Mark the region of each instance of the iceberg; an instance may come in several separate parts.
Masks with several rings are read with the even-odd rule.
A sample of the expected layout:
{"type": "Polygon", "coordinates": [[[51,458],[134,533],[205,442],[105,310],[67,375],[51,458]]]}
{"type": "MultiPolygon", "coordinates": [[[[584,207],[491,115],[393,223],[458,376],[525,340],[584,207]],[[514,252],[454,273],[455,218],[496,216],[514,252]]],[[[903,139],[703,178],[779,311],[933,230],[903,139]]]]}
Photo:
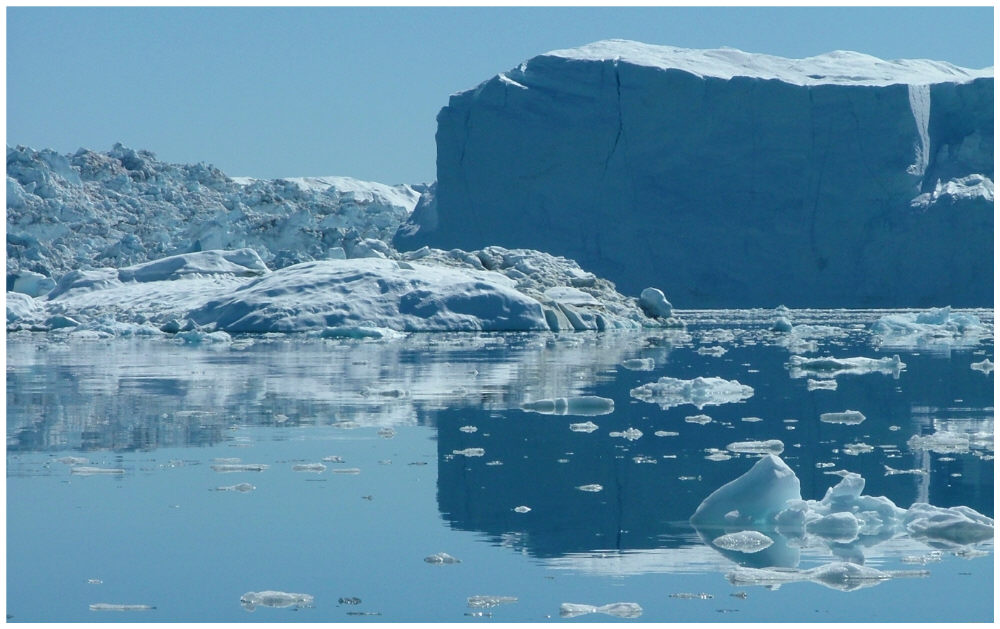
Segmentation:
{"type": "Polygon", "coordinates": [[[749,307],[782,302],[794,307],[923,307],[936,303],[986,307],[993,303],[991,258],[993,249],[993,68],[968,69],[937,61],[910,59],[890,61],[855,52],[837,51],[803,59],[789,59],[731,49],[696,50],[617,39],[541,54],[451,97],[437,116],[437,176],[431,222],[414,214],[393,240],[399,250],[424,246],[471,249],[490,244],[541,249],[572,258],[632,295],[650,286],[666,287],[673,300],[694,308],[749,307]]]}
{"type": "Polygon", "coordinates": [[[686,404],[692,405],[700,410],[706,406],[740,402],[753,396],[753,387],[743,385],[735,380],[727,380],[717,377],[700,377],[690,380],[685,380],[662,376],[659,380],[631,389],[630,396],[646,402],[658,404],[663,410],[686,404]]]}
{"type": "Polygon", "coordinates": [[[942,307],[914,313],[905,313],[885,315],[873,324],[871,330],[881,348],[941,348],[974,347],[983,339],[992,336],[992,330],[987,326],[974,314],[956,313],[949,307],[942,307]]]}

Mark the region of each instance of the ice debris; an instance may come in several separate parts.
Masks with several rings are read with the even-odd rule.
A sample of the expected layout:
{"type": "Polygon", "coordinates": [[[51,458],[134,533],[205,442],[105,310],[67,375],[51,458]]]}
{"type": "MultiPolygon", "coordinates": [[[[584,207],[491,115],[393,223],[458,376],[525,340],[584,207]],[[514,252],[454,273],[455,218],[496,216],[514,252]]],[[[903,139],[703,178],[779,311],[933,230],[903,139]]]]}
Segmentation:
{"type": "Polygon", "coordinates": [[[84,476],[97,475],[120,475],[125,473],[125,470],[121,468],[107,468],[88,466],[79,466],[71,468],[70,472],[72,474],[84,476]]]}
{"type": "Polygon", "coordinates": [[[689,403],[700,410],[705,406],[739,402],[752,397],[754,391],[752,387],[744,385],[735,380],[727,380],[717,377],[700,377],[690,380],[686,380],[669,377],[662,377],[657,381],[639,386],[629,391],[632,397],[643,401],[657,404],[664,410],[689,403]]]}
{"type": "Polygon", "coordinates": [[[90,611],[105,611],[120,612],[143,611],[148,611],[155,610],[156,606],[145,604],[127,604],[105,603],[94,603],[89,605],[90,611]]]}
{"type": "Polygon", "coordinates": [[[637,618],[641,615],[643,610],[639,604],[627,602],[620,602],[597,606],[584,604],[568,603],[562,603],[560,606],[560,617],[567,618],[571,618],[583,615],[595,613],[607,615],[622,618],[637,618]]]}
{"type": "Polygon", "coordinates": [[[461,563],[461,560],[458,559],[445,552],[439,552],[432,555],[425,557],[424,561],[431,564],[446,565],[461,563]]]}
{"type": "Polygon", "coordinates": [[[652,358],[635,358],[622,361],[622,367],[629,370],[636,371],[652,371],[655,367],[655,360],[652,358]]]}
{"type": "Polygon", "coordinates": [[[599,484],[584,484],[575,488],[584,492],[589,492],[594,493],[603,491],[603,486],[599,484]]]}
{"type": "Polygon", "coordinates": [[[222,486],[215,488],[215,491],[230,491],[244,493],[255,490],[256,488],[255,486],[249,483],[239,483],[234,485],[228,486],[222,486]]]}
{"type": "Polygon", "coordinates": [[[885,315],[872,325],[872,331],[878,338],[878,342],[881,347],[896,348],[962,347],[976,346],[982,339],[991,336],[992,332],[975,314],[953,313],[950,307],[930,309],[919,313],[901,313],[885,315]]]}
{"type": "Polygon", "coordinates": [[[452,454],[457,456],[474,457],[483,457],[486,451],[482,448],[475,447],[472,447],[459,450],[453,450],[452,454]]]}
{"type": "Polygon", "coordinates": [[[467,606],[474,609],[489,608],[495,607],[504,604],[516,603],[518,601],[517,597],[507,596],[481,595],[467,597],[467,606]]]}
{"type": "Polygon", "coordinates": [[[987,358],[982,361],[971,363],[970,367],[975,370],[980,371],[987,375],[991,373],[994,369],[994,364],[991,360],[987,358]]]}
{"type": "Polygon", "coordinates": [[[609,414],[614,411],[614,403],[612,399],[596,396],[577,396],[566,398],[542,399],[522,404],[521,409],[525,411],[545,414],[564,415],[595,416],[609,414]]]}
{"type": "Polygon", "coordinates": [[[590,433],[598,429],[599,426],[590,421],[580,423],[574,423],[569,425],[570,430],[576,432],[590,433]]]}
{"type": "Polygon", "coordinates": [[[521,505],[523,506],[518,506],[513,509],[513,511],[523,514],[523,513],[527,513],[531,511],[531,508],[527,506],[521,505]]]}
{"type": "Polygon", "coordinates": [[[816,390],[837,390],[837,379],[822,379],[818,380],[810,378],[807,381],[807,390],[811,391],[816,390]]]}
{"type": "Polygon", "coordinates": [[[265,464],[230,463],[229,463],[224,464],[214,464],[210,466],[212,470],[221,473],[250,472],[260,472],[269,469],[269,465],[265,464]]]}
{"type": "Polygon", "coordinates": [[[713,421],[711,417],[702,413],[697,415],[687,416],[683,420],[688,423],[693,423],[702,425],[710,423],[713,421]]]}
{"type": "Polygon", "coordinates": [[[771,440],[734,442],[727,445],[726,447],[729,451],[748,454],[780,454],[784,449],[784,443],[776,439],[771,440]]]}
{"type": "Polygon", "coordinates": [[[907,366],[900,359],[898,355],[876,359],[864,357],[838,358],[830,357],[809,357],[794,355],[789,358],[787,365],[791,378],[813,377],[829,379],[844,375],[862,375],[872,373],[886,374],[898,378],[900,372],[907,366]]]}
{"type": "Polygon", "coordinates": [[[656,288],[648,287],[641,291],[639,302],[639,306],[647,316],[666,319],[671,317],[672,313],[672,305],[667,301],[665,296],[662,291],[656,288]]]}
{"type": "Polygon", "coordinates": [[[820,421],[828,423],[856,425],[864,421],[866,418],[861,412],[852,410],[846,410],[842,412],[834,412],[822,413],[820,416],[820,421]]]}
{"type": "Polygon", "coordinates": [[[643,433],[638,429],[630,427],[623,431],[615,431],[609,432],[609,436],[616,438],[623,438],[629,441],[635,441],[642,437],[643,433]]]}
{"type": "Polygon", "coordinates": [[[295,609],[313,607],[314,599],[313,595],[268,590],[257,592],[247,592],[240,597],[240,604],[248,611],[253,611],[257,607],[288,608],[295,609]]]}
{"type": "Polygon", "coordinates": [[[307,463],[303,464],[294,464],[291,470],[299,472],[322,473],[327,469],[326,466],[321,463],[307,463]]]}
{"type": "Polygon", "coordinates": [[[757,585],[775,587],[788,583],[807,581],[817,583],[833,589],[851,591],[880,584],[895,577],[927,576],[926,572],[903,571],[889,572],[858,564],[846,562],[832,562],[806,570],[770,568],[739,567],[727,573],[726,578],[734,585],[740,586],[757,585]]]}

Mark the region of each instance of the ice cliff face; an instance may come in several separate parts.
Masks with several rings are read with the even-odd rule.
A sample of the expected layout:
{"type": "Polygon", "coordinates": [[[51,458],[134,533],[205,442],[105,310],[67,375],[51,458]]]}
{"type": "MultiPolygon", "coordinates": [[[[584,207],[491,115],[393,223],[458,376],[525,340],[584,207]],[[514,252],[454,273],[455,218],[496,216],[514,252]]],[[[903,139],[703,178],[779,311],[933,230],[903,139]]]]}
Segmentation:
{"type": "Polygon", "coordinates": [[[568,257],[612,281],[626,294],[636,294],[647,285],[660,286],[685,307],[809,306],[828,307],[963,305],[992,305],[993,163],[993,69],[974,71],[927,60],[885,61],[852,52],[837,52],[798,61],[731,50],[687,50],[620,41],[607,41],[539,56],[470,90],[454,95],[438,117],[438,180],[436,188],[394,240],[399,249],[424,245],[472,249],[490,244],[540,249],[568,257]]]}

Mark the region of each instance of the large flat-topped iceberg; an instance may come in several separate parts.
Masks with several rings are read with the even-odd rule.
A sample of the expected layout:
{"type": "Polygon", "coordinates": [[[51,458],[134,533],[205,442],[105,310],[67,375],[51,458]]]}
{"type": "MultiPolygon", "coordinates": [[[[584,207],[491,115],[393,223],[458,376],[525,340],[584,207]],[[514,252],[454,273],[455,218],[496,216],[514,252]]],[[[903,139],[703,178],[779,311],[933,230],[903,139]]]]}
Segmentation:
{"type": "Polygon", "coordinates": [[[651,285],[661,288],[682,307],[914,307],[991,305],[993,239],[993,73],[927,60],[884,61],[860,53],[837,52],[796,60],[731,50],[689,50],[614,40],[540,55],[452,97],[438,115],[438,181],[393,240],[399,250],[426,245],[470,250],[489,245],[542,250],[573,259],[632,295],[651,285]]]}
{"type": "Polygon", "coordinates": [[[865,54],[851,51],[835,51],[803,59],[790,59],[772,55],[748,53],[732,48],[708,49],[691,49],[647,44],[630,40],[610,39],[596,42],[576,48],[552,51],[543,56],[586,61],[616,61],[666,70],[675,69],[704,77],[727,79],[742,77],[778,80],[798,85],[836,84],[885,86],[898,83],[916,85],[947,82],[963,82],[978,78],[993,78],[992,67],[979,70],[966,69],[949,63],[923,59],[889,61],[865,54]]]}

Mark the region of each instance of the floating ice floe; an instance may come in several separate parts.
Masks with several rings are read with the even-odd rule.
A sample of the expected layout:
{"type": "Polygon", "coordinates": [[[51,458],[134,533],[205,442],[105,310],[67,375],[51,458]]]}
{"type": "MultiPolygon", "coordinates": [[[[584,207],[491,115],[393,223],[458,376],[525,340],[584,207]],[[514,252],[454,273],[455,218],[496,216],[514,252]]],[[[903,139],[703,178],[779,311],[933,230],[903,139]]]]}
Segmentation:
{"type": "Polygon", "coordinates": [[[809,357],[792,355],[787,364],[792,378],[812,377],[829,379],[845,375],[861,375],[873,373],[885,374],[898,378],[900,372],[907,366],[900,359],[898,355],[876,359],[864,357],[838,358],[830,357],[809,357]]]}
{"type": "Polygon", "coordinates": [[[248,611],[253,611],[257,607],[288,608],[308,608],[314,606],[314,597],[308,594],[292,593],[277,591],[262,591],[258,592],[247,592],[240,597],[240,604],[248,611]]]}
{"type": "Polygon", "coordinates": [[[453,450],[452,454],[457,456],[474,457],[480,457],[484,456],[485,452],[484,448],[472,447],[459,450],[453,450]]]}
{"type": "Polygon", "coordinates": [[[89,609],[92,611],[130,612],[137,611],[148,611],[155,610],[156,606],[145,604],[128,604],[106,603],[94,603],[89,605],[89,609]]]}
{"type": "Polygon", "coordinates": [[[725,576],[734,585],[741,587],[755,585],[765,586],[774,589],[783,584],[798,582],[812,582],[842,591],[851,591],[880,584],[893,578],[906,577],[925,577],[930,573],[922,571],[883,571],[870,567],[847,562],[832,562],[808,570],[740,567],[728,572],[725,576]]]}
{"type": "Polygon", "coordinates": [[[291,470],[299,472],[322,473],[328,468],[321,463],[306,463],[304,464],[294,464],[291,470]]]}
{"type": "Polygon", "coordinates": [[[784,445],[780,440],[772,439],[771,440],[755,441],[745,441],[729,443],[726,447],[729,451],[740,453],[753,454],[781,454],[784,449],[784,445]]]}
{"type": "Polygon", "coordinates": [[[609,436],[617,438],[623,438],[629,441],[635,441],[642,437],[643,433],[638,429],[631,427],[623,431],[615,431],[609,432],[609,436]]]}
{"type": "Polygon", "coordinates": [[[978,454],[994,452],[994,436],[992,431],[962,432],[955,430],[945,429],[926,435],[914,435],[906,442],[910,449],[917,451],[929,451],[941,454],[946,454],[976,452],[978,454]]]}
{"type": "Polygon", "coordinates": [[[711,493],[699,506],[691,518],[691,523],[705,542],[742,566],[768,569],[764,571],[741,569],[731,573],[733,582],[739,584],[776,584],[795,581],[812,580],[843,589],[851,589],[901,575],[894,573],[882,573],[854,564],[863,562],[864,550],[888,539],[908,537],[935,548],[960,549],[992,541],[994,532],[994,520],[965,506],[943,508],[917,502],[908,509],[899,508],[888,498],[863,495],[865,481],[859,474],[848,472],[838,473],[842,480],[827,490],[822,500],[802,500],[800,493],[800,483],[792,470],[776,455],[765,455],[746,473],[711,493]],[[857,557],[851,564],[834,563],[807,571],[781,569],[796,568],[799,560],[798,547],[825,544],[835,555],[857,557]],[[754,530],[774,541],[757,553],[735,553],[713,542],[731,532],[744,533],[754,530]]]}
{"type": "Polygon", "coordinates": [[[659,437],[670,437],[679,436],[679,433],[674,431],[669,431],[659,430],[654,432],[654,436],[659,437]]]}
{"type": "Polygon", "coordinates": [[[249,483],[240,483],[235,485],[227,486],[222,486],[215,488],[215,491],[230,491],[244,493],[255,490],[257,488],[249,483]]]}
{"type": "Polygon", "coordinates": [[[543,399],[522,404],[521,409],[525,411],[544,414],[565,415],[594,416],[609,414],[614,411],[614,403],[612,399],[595,396],[577,396],[566,398],[543,399]]]}
{"type": "Polygon", "coordinates": [[[425,557],[424,561],[431,564],[446,565],[461,563],[461,560],[458,559],[445,552],[439,552],[432,555],[425,557]]]}
{"type": "Polygon", "coordinates": [[[696,350],[697,354],[716,357],[720,357],[729,351],[725,348],[720,346],[711,346],[709,347],[701,347],[696,350]]]}
{"type": "Polygon", "coordinates": [[[842,448],[842,452],[847,455],[856,456],[860,454],[870,453],[870,452],[874,451],[874,447],[865,443],[853,443],[849,444],[845,444],[842,448]]]}
{"type": "Polygon", "coordinates": [[[662,376],[658,381],[642,385],[631,390],[631,397],[647,402],[657,404],[664,410],[689,403],[700,410],[705,406],[739,402],[752,397],[754,391],[752,387],[744,385],[735,380],[727,380],[717,377],[700,377],[690,380],[685,380],[662,376]]]}
{"type": "Polygon", "coordinates": [[[560,617],[567,618],[571,618],[583,615],[597,613],[622,618],[636,618],[641,616],[643,610],[639,604],[627,602],[620,602],[597,606],[584,604],[568,603],[562,603],[560,607],[560,617]]]}
{"type": "Polygon", "coordinates": [[[810,378],[807,381],[807,390],[811,391],[816,390],[837,390],[837,379],[824,379],[818,380],[810,378]]]}
{"type": "Polygon", "coordinates": [[[357,475],[361,473],[361,468],[336,468],[331,471],[335,474],[348,475],[357,475]]]}
{"type": "Polygon", "coordinates": [[[576,432],[589,433],[597,430],[599,426],[590,421],[580,423],[574,423],[569,425],[570,430],[576,432]]]}
{"type": "Polygon", "coordinates": [[[699,415],[685,416],[684,421],[688,423],[693,423],[702,425],[707,424],[712,422],[713,420],[710,416],[703,414],[697,414],[699,415]]]}
{"type": "Polygon", "coordinates": [[[585,492],[589,492],[594,493],[603,491],[603,486],[599,484],[587,484],[576,487],[576,489],[585,492]]]}
{"type": "Polygon", "coordinates": [[[125,473],[125,470],[121,468],[107,468],[88,466],[80,466],[71,468],[71,474],[84,476],[97,475],[121,475],[125,473]]]}
{"type": "Polygon", "coordinates": [[[759,531],[751,530],[722,535],[712,540],[712,545],[728,550],[746,553],[754,553],[762,551],[773,544],[773,540],[759,531]]]}
{"type": "Polygon", "coordinates": [[[486,608],[490,608],[498,606],[502,604],[509,604],[518,602],[518,597],[506,596],[482,595],[475,595],[467,598],[467,607],[475,609],[486,608]]]}
{"type": "Polygon", "coordinates": [[[637,358],[633,359],[628,359],[622,362],[622,367],[629,370],[636,371],[652,371],[655,367],[655,360],[652,358],[637,358]]]}
{"type": "Polygon", "coordinates": [[[994,369],[994,364],[991,360],[987,358],[982,361],[978,362],[971,363],[970,367],[975,370],[981,371],[985,374],[990,374],[994,369]]]}
{"type": "Polygon", "coordinates": [[[478,431],[478,427],[470,425],[467,425],[459,427],[459,431],[466,433],[474,433],[478,431]]]}
{"type": "Polygon", "coordinates": [[[872,325],[872,331],[881,347],[892,348],[927,348],[940,347],[947,348],[976,346],[983,339],[992,336],[992,330],[973,314],[955,313],[948,307],[930,309],[919,313],[902,313],[885,315],[872,325]]]}
{"type": "Polygon", "coordinates": [[[221,473],[250,472],[260,472],[269,469],[269,465],[265,464],[228,463],[224,464],[214,464],[210,466],[212,470],[221,473]]]}
{"type": "Polygon", "coordinates": [[[834,412],[822,413],[819,420],[826,423],[845,424],[854,425],[862,423],[866,418],[861,412],[852,410],[846,410],[842,412],[834,412]]]}
{"type": "Polygon", "coordinates": [[[70,456],[60,457],[55,461],[67,465],[85,465],[90,462],[87,458],[70,456]]]}
{"type": "Polygon", "coordinates": [[[531,508],[527,506],[521,505],[523,506],[518,506],[513,509],[513,511],[523,514],[523,513],[527,513],[531,511],[531,508]]]}

